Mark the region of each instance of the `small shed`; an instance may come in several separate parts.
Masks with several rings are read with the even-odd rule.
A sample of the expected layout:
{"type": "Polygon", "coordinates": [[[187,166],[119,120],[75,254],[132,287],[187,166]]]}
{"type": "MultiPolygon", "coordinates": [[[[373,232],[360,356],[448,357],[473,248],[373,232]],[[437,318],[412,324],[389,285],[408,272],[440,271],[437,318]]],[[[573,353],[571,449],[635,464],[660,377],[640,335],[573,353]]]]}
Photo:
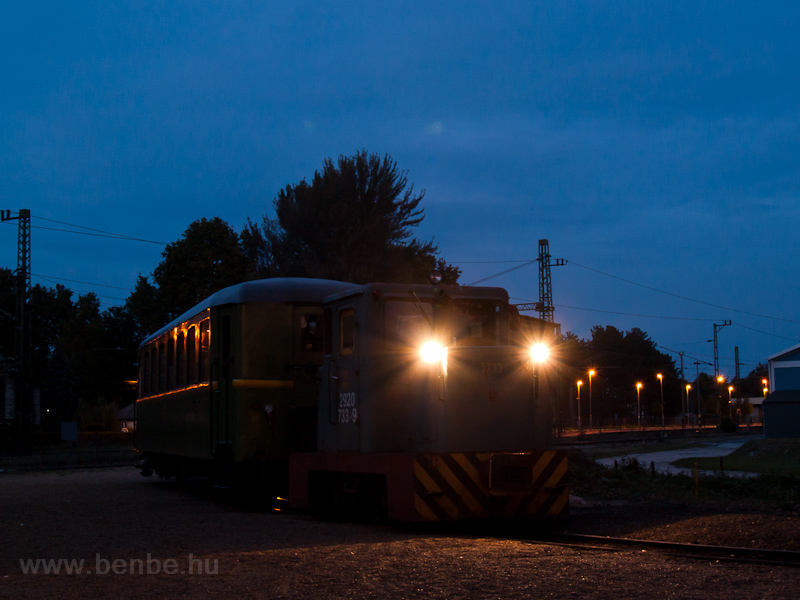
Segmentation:
{"type": "Polygon", "coordinates": [[[769,374],[769,387],[771,391],[764,400],[763,404],[764,434],[765,438],[800,438],[800,344],[780,352],[768,358],[769,374]]]}
{"type": "Polygon", "coordinates": [[[764,421],[764,438],[800,438],[800,390],[779,390],[769,394],[763,403],[764,421]]]}
{"type": "Polygon", "coordinates": [[[136,423],[135,416],[135,403],[131,403],[118,411],[117,415],[122,431],[129,432],[135,430],[136,423]]]}

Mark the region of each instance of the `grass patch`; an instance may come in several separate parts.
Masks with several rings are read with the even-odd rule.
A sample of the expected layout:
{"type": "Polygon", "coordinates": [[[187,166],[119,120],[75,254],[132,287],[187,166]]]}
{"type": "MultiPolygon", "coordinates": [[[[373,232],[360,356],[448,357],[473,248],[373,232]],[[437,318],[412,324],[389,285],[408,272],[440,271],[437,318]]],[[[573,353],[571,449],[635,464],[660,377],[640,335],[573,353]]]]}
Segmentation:
{"type": "MultiPolygon", "coordinates": [[[[752,440],[747,442],[741,447],[723,458],[724,470],[741,471],[754,473],[796,476],[800,476],[800,440],[780,439],[773,440],[752,440]]],[[[696,462],[700,470],[720,470],[720,457],[698,457],[681,459],[672,463],[677,466],[691,469],[696,462]]]]}
{"type": "Polygon", "coordinates": [[[750,478],[709,475],[699,475],[696,489],[694,476],[679,474],[653,474],[647,466],[633,459],[621,461],[618,468],[610,469],[597,464],[589,457],[576,451],[570,455],[570,492],[580,497],[635,502],[678,503],[722,510],[745,510],[761,512],[800,512],[800,476],[791,474],[769,473],[750,478]]]}

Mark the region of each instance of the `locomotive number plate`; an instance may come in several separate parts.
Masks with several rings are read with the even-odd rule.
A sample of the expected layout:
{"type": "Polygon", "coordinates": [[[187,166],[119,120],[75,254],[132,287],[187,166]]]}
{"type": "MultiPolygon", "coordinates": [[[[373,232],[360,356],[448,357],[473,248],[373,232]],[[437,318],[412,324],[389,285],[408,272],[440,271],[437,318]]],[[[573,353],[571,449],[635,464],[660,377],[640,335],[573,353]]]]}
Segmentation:
{"type": "Polygon", "coordinates": [[[483,362],[481,365],[481,372],[488,374],[498,374],[503,372],[503,363],[483,362]]]}
{"type": "Polygon", "coordinates": [[[357,423],[358,414],[356,404],[356,396],[355,392],[344,392],[339,394],[338,415],[338,423],[342,424],[353,423],[357,423]]]}

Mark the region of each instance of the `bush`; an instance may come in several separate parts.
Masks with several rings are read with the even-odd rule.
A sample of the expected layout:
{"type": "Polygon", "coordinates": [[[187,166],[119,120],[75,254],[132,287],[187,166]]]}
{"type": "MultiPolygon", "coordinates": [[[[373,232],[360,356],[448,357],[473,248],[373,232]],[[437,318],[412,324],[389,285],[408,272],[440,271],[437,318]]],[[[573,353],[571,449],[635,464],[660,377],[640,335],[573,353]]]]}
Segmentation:
{"type": "Polygon", "coordinates": [[[738,423],[731,418],[732,417],[723,416],[720,425],[720,429],[725,433],[733,433],[737,432],[739,427],[738,423]]]}

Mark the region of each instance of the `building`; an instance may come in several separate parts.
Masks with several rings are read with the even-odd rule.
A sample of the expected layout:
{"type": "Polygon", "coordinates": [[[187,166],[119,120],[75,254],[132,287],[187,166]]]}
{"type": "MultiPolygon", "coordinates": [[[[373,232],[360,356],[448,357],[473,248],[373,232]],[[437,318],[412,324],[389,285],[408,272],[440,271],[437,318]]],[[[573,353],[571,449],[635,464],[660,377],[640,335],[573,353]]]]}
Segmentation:
{"type": "Polygon", "coordinates": [[[800,438],[800,344],[780,352],[768,358],[769,378],[768,387],[770,391],[763,403],[764,423],[764,438],[800,438]]]}

